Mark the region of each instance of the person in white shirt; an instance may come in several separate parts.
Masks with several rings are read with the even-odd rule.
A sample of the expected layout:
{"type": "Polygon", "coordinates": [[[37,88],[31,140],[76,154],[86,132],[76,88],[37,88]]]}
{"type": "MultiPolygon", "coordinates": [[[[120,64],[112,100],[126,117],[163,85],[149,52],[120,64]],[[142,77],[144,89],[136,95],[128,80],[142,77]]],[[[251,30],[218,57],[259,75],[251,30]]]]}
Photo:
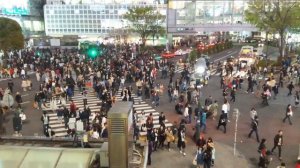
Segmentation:
{"type": "Polygon", "coordinates": [[[178,97],[178,90],[175,88],[173,92],[173,100],[176,101],[178,97]]]}
{"type": "Polygon", "coordinates": [[[188,104],[186,104],[184,112],[184,114],[183,114],[185,118],[186,122],[188,122],[188,121],[189,117],[188,119],[189,115],[188,111],[189,107],[188,109],[188,104]]]}
{"type": "Polygon", "coordinates": [[[25,75],[26,75],[25,71],[22,67],[21,72],[21,78],[24,79],[25,79],[25,75]]]}
{"type": "Polygon", "coordinates": [[[255,108],[252,108],[250,112],[250,116],[253,121],[255,117],[256,115],[257,117],[257,110],[256,112],[255,108]]]}
{"type": "Polygon", "coordinates": [[[228,119],[228,113],[230,108],[229,105],[228,101],[227,101],[225,98],[224,103],[222,106],[222,111],[224,111],[224,113],[228,122],[230,122],[228,119]]]}
{"type": "Polygon", "coordinates": [[[121,82],[121,86],[119,87],[123,88],[125,83],[125,79],[123,75],[122,77],[121,80],[120,84],[121,82]]]}

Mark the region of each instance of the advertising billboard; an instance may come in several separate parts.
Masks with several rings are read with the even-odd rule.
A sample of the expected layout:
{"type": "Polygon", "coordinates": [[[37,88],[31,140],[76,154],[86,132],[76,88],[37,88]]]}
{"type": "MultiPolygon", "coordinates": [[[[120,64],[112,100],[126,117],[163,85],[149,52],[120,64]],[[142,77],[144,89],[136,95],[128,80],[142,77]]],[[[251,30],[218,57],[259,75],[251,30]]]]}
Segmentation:
{"type": "Polygon", "coordinates": [[[7,15],[29,15],[29,0],[0,0],[0,14],[7,15]]]}

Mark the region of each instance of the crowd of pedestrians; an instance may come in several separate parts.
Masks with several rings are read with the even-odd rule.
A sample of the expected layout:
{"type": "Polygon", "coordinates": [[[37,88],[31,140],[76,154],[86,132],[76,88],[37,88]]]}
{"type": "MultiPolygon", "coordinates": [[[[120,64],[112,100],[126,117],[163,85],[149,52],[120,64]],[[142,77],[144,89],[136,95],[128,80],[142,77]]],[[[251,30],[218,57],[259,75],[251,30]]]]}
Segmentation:
{"type": "MultiPolygon", "coordinates": [[[[43,130],[46,136],[56,136],[49,124],[49,113],[56,113],[59,119],[69,131],[67,136],[73,136],[77,131],[69,124],[70,120],[81,121],[86,133],[92,138],[107,138],[108,134],[106,121],[108,112],[116,100],[116,92],[121,89],[122,101],[136,101],[132,95],[136,94],[139,99],[150,100],[154,107],[160,107],[161,95],[167,90],[169,102],[176,102],[175,111],[183,115],[182,119],[179,124],[171,127],[165,126],[165,116],[163,111],[159,117],[159,128],[154,128],[153,115],[145,116],[143,112],[134,112],[133,120],[134,126],[134,137],[137,141],[141,135],[146,135],[149,147],[148,164],[151,164],[151,154],[159,149],[176,150],[185,157],[187,124],[193,124],[195,129],[194,139],[198,148],[194,159],[198,166],[210,167],[214,165],[215,155],[216,150],[212,138],[204,139],[204,135],[207,131],[207,118],[211,118],[215,123],[215,127],[227,133],[226,127],[230,120],[229,113],[231,112],[230,103],[238,103],[236,93],[246,87],[246,92],[260,98],[263,105],[269,105],[269,101],[276,98],[282,87],[286,86],[288,90],[287,96],[293,96],[294,104],[287,105],[282,122],[288,121],[292,125],[293,110],[299,105],[299,67],[284,65],[279,74],[274,76],[274,69],[267,73],[261,73],[253,67],[250,67],[246,78],[232,75],[233,68],[226,68],[226,75],[222,74],[220,78],[220,86],[224,100],[220,103],[211,96],[206,97],[204,104],[199,101],[201,96],[203,99],[202,86],[193,85],[191,81],[192,68],[187,64],[178,64],[166,60],[156,61],[146,53],[136,58],[131,58],[131,51],[128,46],[117,52],[114,47],[108,47],[107,55],[111,55],[110,59],[103,57],[93,61],[86,59],[76,50],[47,49],[41,50],[45,57],[43,58],[35,56],[34,51],[24,51],[21,59],[15,52],[9,65],[9,73],[1,73],[1,77],[22,78],[21,86],[24,92],[29,91],[34,87],[38,87],[38,91],[34,97],[33,107],[40,110],[43,130]],[[96,113],[92,113],[88,105],[87,98],[90,88],[101,101],[101,109],[96,113]],[[78,108],[73,99],[77,90],[83,97],[84,108],[78,108]],[[33,86],[31,79],[27,75],[27,71],[34,71],[38,86],[33,86]],[[163,84],[158,82],[159,78],[168,80],[168,85],[165,89],[163,84]],[[184,66],[179,76],[174,73],[178,66],[184,66]],[[92,116],[92,122],[90,122],[90,116],[92,116]],[[178,149],[173,145],[175,142],[178,149]]],[[[259,117],[254,107],[250,110],[251,124],[251,129],[248,135],[249,139],[254,132],[259,143],[259,167],[266,167],[274,150],[278,147],[278,156],[281,161],[281,147],[283,143],[283,131],[280,130],[274,139],[274,146],[271,151],[266,148],[266,139],[260,139],[258,129],[260,125],[259,117]]],[[[26,120],[22,114],[22,97],[16,92],[14,97],[19,107],[12,122],[18,135],[22,129],[22,120],[26,120]]],[[[14,93],[15,82],[8,80],[8,87],[11,94],[14,93]]]]}

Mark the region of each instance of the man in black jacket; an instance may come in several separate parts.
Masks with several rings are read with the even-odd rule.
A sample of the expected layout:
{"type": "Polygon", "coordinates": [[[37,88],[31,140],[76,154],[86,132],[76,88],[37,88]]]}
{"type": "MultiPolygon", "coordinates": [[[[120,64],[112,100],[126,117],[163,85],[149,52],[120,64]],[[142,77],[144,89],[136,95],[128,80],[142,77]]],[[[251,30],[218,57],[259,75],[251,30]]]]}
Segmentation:
{"type": "Polygon", "coordinates": [[[8,82],[8,87],[11,93],[13,93],[13,88],[14,84],[12,80],[10,78],[8,82]]]}
{"type": "Polygon", "coordinates": [[[223,110],[222,109],[222,114],[220,115],[219,122],[217,127],[217,131],[221,125],[222,126],[224,127],[224,135],[226,132],[227,119],[226,115],[227,116],[223,110]]]}
{"type": "Polygon", "coordinates": [[[165,116],[163,112],[162,111],[159,117],[159,124],[162,125],[165,121],[165,116]]]}
{"type": "Polygon", "coordinates": [[[283,131],[281,130],[279,130],[278,133],[274,138],[274,146],[271,151],[273,154],[273,150],[274,151],[277,146],[278,148],[279,154],[279,158],[281,161],[281,148],[283,144],[283,131]]]}
{"type": "Polygon", "coordinates": [[[256,134],[256,136],[257,142],[261,142],[259,141],[258,128],[258,116],[255,116],[253,120],[252,121],[251,126],[252,128],[249,134],[248,133],[248,137],[249,139],[254,131],[256,134]]]}

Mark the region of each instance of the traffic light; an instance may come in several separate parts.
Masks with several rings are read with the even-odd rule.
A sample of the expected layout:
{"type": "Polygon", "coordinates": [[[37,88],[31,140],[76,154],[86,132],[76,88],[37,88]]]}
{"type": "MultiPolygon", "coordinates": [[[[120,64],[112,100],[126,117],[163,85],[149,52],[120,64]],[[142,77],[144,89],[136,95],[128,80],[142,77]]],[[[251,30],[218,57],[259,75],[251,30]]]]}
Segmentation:
{"type": "Polygon", "coordinates": [[[36,56],[41,57],[42,56],[42,52],[39,50],[38,49],[35,53],[36,56]]]}
{"type": "Polygon", "coordinates": [[[90,45],[87,50],[87,55],[89,58],[94,59],[102,54],[101,50],[98,46],[94,45],[90,45]]]}

